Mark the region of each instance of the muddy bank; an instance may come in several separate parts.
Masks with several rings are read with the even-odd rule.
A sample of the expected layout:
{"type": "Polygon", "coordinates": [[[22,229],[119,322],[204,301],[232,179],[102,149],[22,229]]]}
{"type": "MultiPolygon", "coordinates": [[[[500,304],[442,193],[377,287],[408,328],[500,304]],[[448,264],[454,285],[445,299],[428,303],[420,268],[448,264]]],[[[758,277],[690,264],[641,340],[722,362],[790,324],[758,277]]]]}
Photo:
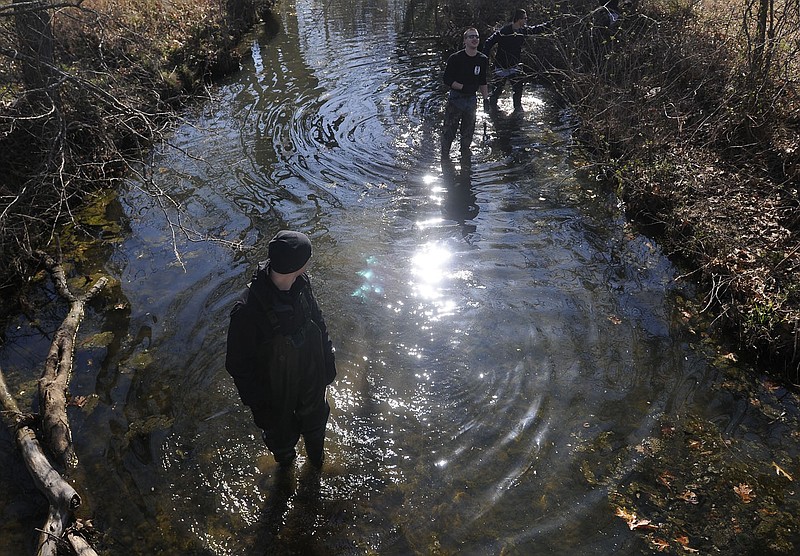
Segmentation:
{"type": "MultiPolygon", "coordinates": [[[[73,212],[105,191],[113,190],[126,178],[137,171],[136,165],[156,143],[163,142],[186,109],[208,99],[208,84],[238,69],[243,52],[239,42],[257,21],[273,27],[272,0],[181,0],[164,4],[89,0],[53,9],[47,1],[26,3],[17,15],[11,7],[0,11],[0,56],[10,63],[0,65],[0,210],[0,315],[19,310],[23,284],[37,271],[37,258],[30,255],[37,249],[70,251],[69,245],[58,245],[63,224],[74,222],[73,212]]],[[[77,228],[89,242],[94,236],[92,228],[77,228]]]]}

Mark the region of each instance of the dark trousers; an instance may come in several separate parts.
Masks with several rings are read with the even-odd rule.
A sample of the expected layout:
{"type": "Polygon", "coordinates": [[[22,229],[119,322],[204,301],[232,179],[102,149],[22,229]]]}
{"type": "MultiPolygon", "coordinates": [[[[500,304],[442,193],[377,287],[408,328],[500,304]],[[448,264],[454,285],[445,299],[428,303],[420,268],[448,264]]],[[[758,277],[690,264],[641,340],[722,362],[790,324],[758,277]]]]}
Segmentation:
{"type": "Polygon", "coordinates": [[[307,456],[312,463],[321,465],[323,458],[323,450],[326,426],[330,412],[330,408],[323,395],[321,401],[311,411],[295,412],[277,420],[271,419],[253,412],[255,423],[263,429],[262,438],[278,464],[289,464],[296,458],[295,446],[303,436],[307,456]]]}
{"type": "Polygon", "coordinates": [[[517,108],[521,107],[521,101],[524,84],[524,76],[522,72],[517,70],[510,70],[509,75],[495,75],[492,84],[492,91],[490,95],[490,99],[493,104],[496,103],[505,86],[506,82],[510,82],[512,86],[514,107],[517,108]]]}
{"type": "Polygon", "coordinates": [[[441,143],[441,154],[442,158],[447,158],[452,144],[458,132],[460,132],[460,150],[462,155],[467,155],[470,151],[470,147],[474,133],[476,121],[477,100],[474,96],[464,100],[468,101],[455,103],[452,99],[448,101],[445,110],[444,122],[441,143]]]}

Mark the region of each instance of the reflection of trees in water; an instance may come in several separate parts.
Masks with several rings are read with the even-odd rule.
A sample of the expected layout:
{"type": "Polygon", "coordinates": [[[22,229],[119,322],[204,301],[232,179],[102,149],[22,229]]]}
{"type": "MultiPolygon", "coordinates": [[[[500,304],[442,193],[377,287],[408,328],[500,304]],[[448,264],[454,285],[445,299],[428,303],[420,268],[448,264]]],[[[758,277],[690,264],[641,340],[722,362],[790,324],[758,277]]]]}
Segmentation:
{"type": "Polygon", "coordinates": [[[430,24],[434,19],[437,12],[438,4],[438,0],[408,0],[403,19],[403,32],[408,34],[412,33],[421,26],[425,29],[430,29],[430,24]]]}
{"type": "Polygon", "coordinates": [[[523,166],[529,163],[533,157],[541,156],[540,149],[543,145],[538,135],[537,124],[526,119],[524,110],[515,110],[507,113],[500,109],[493,109],[490,116],[492,123],[489,144],[493,154],[508,157],[507,162],[515,167],[523,166]]]}
{"type": "Polygon", "coordinates": [[[296,469],[276,469],[270,484],[264,486],[269,493],[256,531],[256,536],[253,548],[279,554],[326,554],[325,550],[315,525],[322,511],[322,503],[320,497],[320,474],[307,465],[300,472],[299,477],[295,477],[296,469]]]}

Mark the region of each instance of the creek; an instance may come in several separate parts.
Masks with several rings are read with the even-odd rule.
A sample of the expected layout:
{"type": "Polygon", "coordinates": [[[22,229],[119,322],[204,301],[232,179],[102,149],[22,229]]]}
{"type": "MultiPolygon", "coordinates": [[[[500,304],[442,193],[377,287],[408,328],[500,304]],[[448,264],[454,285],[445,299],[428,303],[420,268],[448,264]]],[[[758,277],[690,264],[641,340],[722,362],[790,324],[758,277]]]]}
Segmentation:
{"type": "MultiPolygon", "coordinates": [[[[731,379],[717,364],[727,352],[693,328],[685,312],[704,303],[655,242],[628,225],[622,204],[587,173],[571,139],[576,123],[546,87],[526,87],[522,113],[512,113],[510,90],[503,94],[498,115],[479,114],[471,164],[443,173],[438,153],[444,98],[441,80],[444,56],[431,34],[416,31],[403,1],[296,0],[280,4],[278,34],[255,33],[241,71],[213,90],[213,97],[141,170],[150,179],[131,179],[119,198],[105,205],[104,216],[117,224],[86,262],[118,281],[113,302],[93,303],[81,328],[71,392],[86,403],[69,409],[81,468],[75,477],[96,525],[106,534],[109,554],[649,554],[654,536],[618,513],[638,498],[628,490],[668,426],[688,434],[687,418],[713,429],[711,436],[748,440],[735,457],[754,461],[754,473],[776,475],[769,462],[797,472],[797,437],[785,420],[797,412],[785,390],[761,390],[783,414],[755,413],[745,387],[726,387],[731,379]],[[338,378],[332,386],[325,470],[317,477],[301,459],[293,476],[280,475],[223,366],[228,314],[276,231],[286,228],[306,232],[315,244],[310,275],[337,351],[338,378]]],[[[7,329],[0,363],[19,392],[30,392],[50,339],[21,318],[7,329]]],[[[20,492],[7,507],[1,553],[41,524],[41,504],[19,502],[20,492]]],[[[43,322],[57,325],[63,305],[52,303],[43,322]]],[[[17,465],[5,480],[26,484],[17,465]]],[[[738,503],[732,486],[718,506],[738,503]]],[[[795,509],[794,490],[778,503],[795,509]]],[[[42,286],[43,299],[55,299],[51,286],[42,286]]],[[[14,450],[4,435],[4,451],[14,450]]]]}

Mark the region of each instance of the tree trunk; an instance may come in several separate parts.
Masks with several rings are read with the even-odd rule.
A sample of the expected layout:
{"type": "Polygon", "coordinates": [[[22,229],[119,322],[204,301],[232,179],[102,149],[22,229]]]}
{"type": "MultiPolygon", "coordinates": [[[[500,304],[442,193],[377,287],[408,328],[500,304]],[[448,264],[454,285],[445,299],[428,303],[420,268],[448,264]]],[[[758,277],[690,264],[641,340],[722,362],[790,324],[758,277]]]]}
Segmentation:
{"type": "Polygon", "coordinates": [[[0,371],[0,402],[4,410],[2,414],[7,426],[15,431],[15,439],[25,464],[38,489],[47,497],[51,507],[40,537],[38,555],[57,555],[57,544],[65,528],[71,524],[72,514],[81,504],[80,497],[72,486],[68,484],[51,465],[37,439],[34,430],[25,423],[30,419],[20,412],[15,400],[8,389],[1,368],[0,371]]]}
{"type": "Polygon", "coordinates": [[[771,0],[759,0],[757,16],[756,49],[756,54],[755,58],[757,63],[762,71],[764,70],[763,66],[764,60],[764,54],[767,36],[767,19],[769,11],[769,5],[771,0]]]}
{"type": "Polygon", "coordinates": [[[22,74],[28,94],[28,103],[34,107],[42,107],[55,104],[52,96],[54,56],[53,34],[49,0],[14,0],[16,29],[19,41],[20,56],[22,61],[22,74]]]}

